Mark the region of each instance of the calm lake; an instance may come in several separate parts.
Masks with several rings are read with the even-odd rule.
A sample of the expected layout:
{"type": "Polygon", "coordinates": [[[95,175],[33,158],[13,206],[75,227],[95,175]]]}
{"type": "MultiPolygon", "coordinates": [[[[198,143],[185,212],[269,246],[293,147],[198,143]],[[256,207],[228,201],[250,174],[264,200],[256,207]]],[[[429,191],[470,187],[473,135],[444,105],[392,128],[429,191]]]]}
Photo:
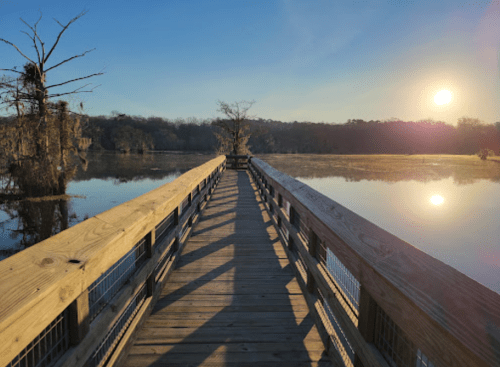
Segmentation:
{"type": "MultiPolygon", "coordinates": [[[[500,294],[500,182],[500,161],[481,161],[478,157],[458,156],[342,156],[320,155],[263,155],[259,157],[273,166],[307,184],[332,199],[423,251],[460,271],[500,294]]],[[[89,154],[89,169],[85,172],[79,172],[67,188],[71,198],[63,203],[5,203],[0,206],[0,259],[24,248],[30,240],[36,240],[36,230],[41,230],[44,213],[51,213],[54,217],[50,231],[56,233],[66,225],[70,226],[173,180],[182,173],[211,159],[214,155],[161,154],[141,155],[89,154]],[[67,224],[62,218],[67,215],[67,224]],[[31,227],[24,231],[23,227],[31,227]]]]}

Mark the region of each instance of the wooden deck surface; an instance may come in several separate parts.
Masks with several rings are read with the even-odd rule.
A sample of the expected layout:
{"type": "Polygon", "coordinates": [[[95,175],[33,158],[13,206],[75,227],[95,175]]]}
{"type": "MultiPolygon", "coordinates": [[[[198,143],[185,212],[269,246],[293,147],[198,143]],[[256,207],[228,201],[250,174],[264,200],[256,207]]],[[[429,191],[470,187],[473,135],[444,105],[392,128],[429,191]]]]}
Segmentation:
{"type": "Polygon", "coordinates": [[[294,277],[282,246],[247,171],[228,170],[224,174],[183,252],[175,271],[171,275],[151,315],[141,329],[122,366],[327,366],[331,365],[297,282],[294,277]]]}

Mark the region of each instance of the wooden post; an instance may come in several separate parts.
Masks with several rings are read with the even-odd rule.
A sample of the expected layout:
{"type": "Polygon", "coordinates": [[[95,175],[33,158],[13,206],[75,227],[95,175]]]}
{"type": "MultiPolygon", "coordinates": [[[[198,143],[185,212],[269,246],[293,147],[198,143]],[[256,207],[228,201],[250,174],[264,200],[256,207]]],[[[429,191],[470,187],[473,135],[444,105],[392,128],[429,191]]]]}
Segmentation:
{"type": "Polygon", "coordinates": [[[155,288],[155,278],[153,273],[147,278],[146,283],[146,297],[150,297],[153,296],[155,288]]]}
{"type": "MultiPolygon", "coordinates": [[[[375,330],[377,315],[376,316],[377,308],[377,304],[361,284],[360,293],[359,309],[358,322],[358,329],[363,337],[367,343],[375,343],[375,330]]],[[[356,354],[354,366],[357,367],[363,367],[363,366],[358,356],[356,354]]]]}
{"type": "Polygon", "coordinates": [[[89,331],[89,298],[88,289],[87,289],[81,293],[75,301],[73,301],[69,307],[69,319],[70,341],[71,345],[76,345],[81,342],[89,331]]]}
{"type": "MultiPolygon", "coordinates": [[[[318,243],[318,238],[314,231],[310,230],[309,233],[309,253],[311,257],[316,258],[317,247],[318,243]]],[[[316,286],[314,278],[310,270],[308,268],[307,273],[307,284],[308,292],[312,294],[315,290],[316,286]]]]}
{"type": "MultiPolygon", "coordinates": [[[[174,227],[178,227],[179,225],[179,207],[177,207],[174,211],[174,227]]],[[[179,248],[179,237],[180,236],[176,235],[174,242],[172,245],[173,253],[177,252],[179,248]]]]}
{"type": "Polygon", "coordinates": [[[155,240],[155,229],[153,228],[151,232],[148,233],[145,237],[145,248],[146,256],[147,258],[151,258],[153,255],[153,247],[155,240]]]}

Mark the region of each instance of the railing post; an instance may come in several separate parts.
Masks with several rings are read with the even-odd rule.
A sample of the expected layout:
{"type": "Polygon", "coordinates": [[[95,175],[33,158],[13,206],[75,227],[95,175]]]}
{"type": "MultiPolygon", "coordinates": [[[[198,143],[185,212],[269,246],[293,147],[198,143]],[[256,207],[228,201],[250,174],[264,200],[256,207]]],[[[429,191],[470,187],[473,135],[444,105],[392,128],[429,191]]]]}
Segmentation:
{"type": "MultiPolygon", "coordinates": [[[[153,247],[155,243],[155,237],[156,231],[153,227],[152,231],[147,234],[145,238],[146,240],[146,250],[145,248],[146,256],[148,259],[152,258],[153,256],[154,250],[153,252],[153,247]]],[[[146,281],[146,297],[150,297],[153,296],[154,292],[155,285],[154,272],[152,272],[148,277],[146,281]]]]}
{"type": "Polygon", "coordinates": [[[88,289],[84,290],[76,300],[72,302],[69,308],[69,319],[70,341],[73,346],[81,342],[89,331],[90,320],[89,319],[89,298],[88,289]]]}
{"type": "MultiPolygon", "coordinates": [[[[309,253],[311,257],[316,258],[317,249],[318,243],[318,238],[314,231],[310,230],[309,233],[309,253]]],[[[307,285],[308,291],[309,293],[313,293],[315,291],[316,287],[315,281],[311,271],[308,268],[307,273],[307,285]]]]}
{"type": "MultiPolygon", "coordinates": [[[[177,207],[174,211],[174,228],[177,228],[179,225],[179,207],[177,207]]],[[[172,245],[172,249],[173,253],[177,252],[179,248],[179,236],[180,235],[176,234],[174,242],[172,245]]]]}

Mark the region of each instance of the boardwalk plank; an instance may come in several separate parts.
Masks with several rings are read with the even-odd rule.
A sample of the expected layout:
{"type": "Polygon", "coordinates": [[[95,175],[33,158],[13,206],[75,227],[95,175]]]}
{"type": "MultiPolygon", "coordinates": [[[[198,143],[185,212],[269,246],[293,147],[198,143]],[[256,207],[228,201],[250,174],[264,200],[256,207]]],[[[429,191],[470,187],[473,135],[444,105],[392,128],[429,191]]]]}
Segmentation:
{"type": "Polygon", "coordinates": [[[264,207],[256,194],[256,188],[246,171],[226,171],[194,230],[174,271],[170,277],[151,315],[138,332],[135,341],[122,365],[126,367],[138,366],[331,366],[298,284],[294,277],[283,247],[264,207]]]}

